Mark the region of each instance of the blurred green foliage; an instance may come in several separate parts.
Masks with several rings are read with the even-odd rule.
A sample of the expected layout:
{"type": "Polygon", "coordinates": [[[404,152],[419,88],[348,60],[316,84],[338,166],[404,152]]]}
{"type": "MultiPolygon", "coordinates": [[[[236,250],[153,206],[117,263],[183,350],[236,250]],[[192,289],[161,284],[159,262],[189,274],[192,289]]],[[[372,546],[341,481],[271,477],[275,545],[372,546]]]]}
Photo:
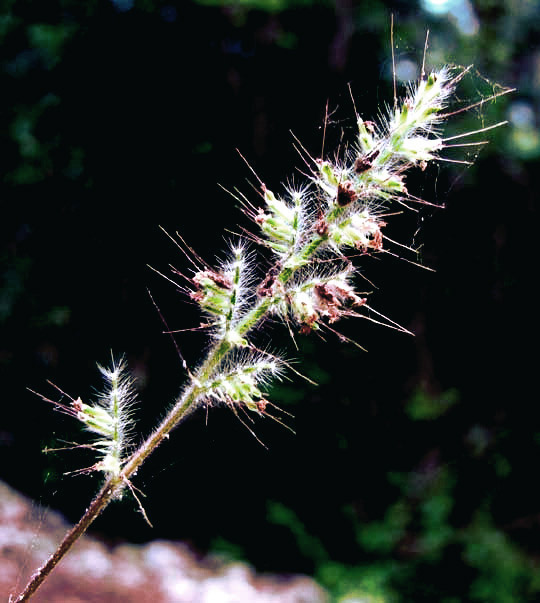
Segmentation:
{"type": "Polygon", "coordinates": [[[452,389],[447,391],[435,398],[419,387],[412,395],[408,402],[406,409],[410,418],[414,420],[431,420],[436,419],[442,415],[459,401],[459,391],[452,389]]]}
{"type": "Polygon", "coordinates": [[[231,2],[225,2],[222,0],[196,0],[198,4],[205,6],[209,6],[226,7],[230,9],[247,11],[254,10],[267,11],[271,13],[278,13],[282,11],[297,8],[308,8],[314,5],[322,5],[331,6],[331,0],[235,0],[231,2]]]}

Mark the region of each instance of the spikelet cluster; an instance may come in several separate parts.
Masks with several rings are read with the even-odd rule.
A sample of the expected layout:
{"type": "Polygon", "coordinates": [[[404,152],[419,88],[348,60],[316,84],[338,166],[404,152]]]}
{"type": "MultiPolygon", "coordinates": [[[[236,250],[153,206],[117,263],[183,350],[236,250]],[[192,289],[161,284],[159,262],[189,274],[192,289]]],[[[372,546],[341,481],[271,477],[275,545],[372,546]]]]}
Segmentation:
{"type": "Polygon", "coordinates": [[[84,423],[87,430],[98,436],[92,445],[101,457],[94,468],[103,472],[108,476],[118,476],[120,472],[129,447],[132,424],[131,414],[135,398],[133,380],[127,370],[126,362],[122,359],[118,362],[112,362],[110,368],[97,365],[106,385],[93,405],[82,404],[83,408],[78,412],[78,418],[84,423]]]}
{"type": "Polygon", "coordinates": [[[218,339],[224,339],[234,345],[244,345],[245,341],[239,336],[236,326],[249,297],[250,275],[247,266],[247,260],[245,248],[239,245],[232,248],[230,257],[218,270],[206,269],[196,272],[192,279],[193,288],[190,293],[190,297],[195,300],[210,318],[214,336],[218,339]]]}
{"type": "Polygon", "coordinates": [[[97,366],[104,380],[104,387],[93,402],[86,403],[80,398],[72,399],[70,404],[65,404],[40,396],[45,400],[53,404],[56,410],[75,418],[80,421],[84,428],[94,436],[94,440],[89,444],[81,446],[92,449],[98,456],[97,462],[90,467],[76,472],[85,473],[96,471],[102,472],[107,477],[118,478],[130,447],[130,438],[133,426],[131,414],[136,397],[133,385],[133,380],[129,375],[126,364],[123,358],[117,362],[113,360],[110,367],[97,366]]]}
{"type": "Polygon", "coordinates": [[[231,407],[240,405],[250,411],[260,414],[264,414],[268,403],[262,387],[283,373],[283,364],[278,357],[261,351],[254,352],[248,351],[230,353],[216,369],[207,381],[205,391],[208,401],[212,402],[223,403],[231,407]]]}
{"type": "Polygon", "coordinates": [[[219,401],[229,404],[243,404],[247,409],[261,413],[263,396],[260,386],[273,371],[277,358],[258,353],[238,361],[238,349],[253,349],[248,333],[267,316],[273,314],[297,325],[300,332],[305,333],[327,327],[345,316],[360,315],[367,307],[365,294],[356,291],[353,282],[355,269],[349,255],[357,256],[384,251],[386,214],[390,202],[419,201],[407,193],[406,171],[415,166],[424,169],[429,162],[438,159],[445,146],[440,131],[444,108],[463,72],[444,68],[425,77],[415,86],[410,86],[406,97],[389,109],[386,117],[377,124],[357,116],[357,136],[345,156],[336,159],[303,157],[312,166],[308,184],[300,188],[286,188],[283,194],[276,194],[262,183],[259,206],[242,199],[247,214],[259,229],[251,236],[269,249],[276,260],[255,289],[244,274],[254,272],[240,247],[233,250],[231,260],[216,270],[208,269],[198,271],[193,275],[191,296],[211,318],[212,334],[217,340],[216,360],[210,369],[193,376],[200,385],[200,399],[219,401]]]}

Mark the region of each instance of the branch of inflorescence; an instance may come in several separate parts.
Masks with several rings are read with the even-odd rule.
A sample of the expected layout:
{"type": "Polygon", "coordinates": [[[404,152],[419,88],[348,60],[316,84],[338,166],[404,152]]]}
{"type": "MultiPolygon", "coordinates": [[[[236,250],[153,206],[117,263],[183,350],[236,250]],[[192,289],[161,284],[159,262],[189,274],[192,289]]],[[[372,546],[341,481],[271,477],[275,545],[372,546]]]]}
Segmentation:
{"type": "Polygon", "coordinates": [[[315,159],[300,145],[304,160],[309,167],[309,184],[299,189],[289,188],[285,197],[276,196],[260,181],[262,207],[254,205],[238,193],[246,214],[260,227],[260,235],[250,234],[246,238],[264,244],[274,256],[273,265],[255,287],[252,274],[257,262],[243,241],[232,246],[230,259],[214,270],[192,253],[193,276],[187,277],[189,298],[197,302],[206,315],[213,342],[203,363],[194,371],[187,370],[188,384],[162,422],[138,449],[130,455],[126,453],[131,416],[132,380],[126,376],[124,362],[113,362],[111,369],[100,368],[108,387],[96,404],[85,404],[78,398],[68,406],[53,402],[59,410],[77,418],[98,437],[93,447],[100,455],[100,460],[89,469],[105,473],[105,483],[80,520],[66,535],[57,549],[34,575],[14,602],[28,601],[76,541],[112,501],[119,499],[127,487],[147,520],[131,481],[143,463],[184,419],[200,406],[221,403],[275,419],[267,410],[268,401],[260,387],[291,366],[278,356],[256,348],[249,336],[266,317],[273,316],[305,334],[325,328],[336,333],[332,325],[342,317],[357,316],[408,332],[367,305],[367,298],[356,292],[351,281],[355,271],[353,257],[385,251],[382,241],[393,241],[381,232],[390,214],[386,208],[392,201],[404,205],[425,202],[409,193],[405,184],[405,173],[416,166],[423,170],[430,161],[450,161],[439,154],[447,147],[483,146],[487,141],[453,143],[463,138],[480,134],[501,126],[504,122],[445,138],[438,135],[443,121],[463,111],[480,106],[513,90],[505,89],[466,107],[445,113],[453,89],[469,69],[444,68],[425,76],[423,66],[421,79],[415,87],[411,86],[404,100],[399,104],[396,96],[385,120],[377,125],[357,117],[358,137],[339,159],[315,159]]]}

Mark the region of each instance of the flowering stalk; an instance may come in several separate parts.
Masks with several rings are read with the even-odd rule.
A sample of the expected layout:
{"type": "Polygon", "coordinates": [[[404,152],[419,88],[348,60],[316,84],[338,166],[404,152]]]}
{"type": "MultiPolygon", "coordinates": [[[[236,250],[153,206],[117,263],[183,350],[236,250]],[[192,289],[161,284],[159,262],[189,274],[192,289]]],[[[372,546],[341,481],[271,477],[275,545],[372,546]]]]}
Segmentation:
{"type": "MultiPolygon", "coordinates": [[[[447,116],[443,114],[449,98],[465,71],[444,68],[422,79],[388,114],[387,118],[377,125],[357,117],[357,139],[340,160],[306,158],[311,165],[310,184],[299,189],[289,189],[284,196],[278,196],[262,185],[260,208],[242,199],[245,209],[261,233],[252,237],[264,244],[274,256],[274,264],[256,287],[252,271],[253,257],[242,243],[233,247],[230,259],[216,269],[198,265],[190,279],[190,296],[207,316],[213,343],[203,363],[189,375],[189,380],[178,400],[158,427],[129,458],[125,458],[123,442],[129,413],[121,412],[117,400],[129,396],[130,383],[120,376],[122,365],[100,370],[110,384],[105,404],[90,406],[75,400],[69,411],[100,437],[95,446],[102,458],[91,468],[105,472],[106,482],[80,521],[68,534],[58,549],[32,579],[16,601],[27,601],[77,539],[112,500],[119,497],[126,486],[134,493],[130,480],[144,461],[183,419],[201,405],[217,403],[268,416],[264,387],[274,377],[279,377],[287,364],[284,360],[256,348],[250,341],[250,334],[267,316],[272,315],[293,323],[304,333],[326,328],[346,316],[359,316],[373,320],[374,309],[368,307],[366,296],[356,291],[352,282],[355,268],[347,253],[351,250],[357,255],[384,251],[384,213],[391,202],[419,201],[408,193],[405,178],[407,170],[416,166],[424,169],[429,162],[439,159],[446,142],[440,135],[440,125],[447,116]]],[[[397,326],[386,318],[388,326],[397,326]]]]}

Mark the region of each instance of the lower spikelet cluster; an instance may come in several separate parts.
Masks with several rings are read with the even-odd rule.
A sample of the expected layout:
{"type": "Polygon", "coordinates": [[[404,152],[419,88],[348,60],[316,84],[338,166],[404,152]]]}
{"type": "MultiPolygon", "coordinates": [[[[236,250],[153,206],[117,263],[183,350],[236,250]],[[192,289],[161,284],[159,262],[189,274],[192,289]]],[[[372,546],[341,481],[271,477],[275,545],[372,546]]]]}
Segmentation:
{"type": "Polygon", "coordinates": [[[101,458],[94,468],[108,475],[118,476],[120,472],[129,445],[132,422],[131,414],[135,397],[133,385],[133,380],[129,374],[124,359],[117,363],[113,361],[110,368],[97,365],[105,382],[104,390],[99,396],[95,404],[89,407],[85,405],[85,410],[78,413],[78,417],[85,425],[88,430],[96,434],[98,438],[93,445],[95,449],[99,451],[101,458]]]}
{"type": "Polygon", "coordinates": [[[205,390],[206,396],[209,402],[224,403],[231,407],[241,405],[249,410],[264,415],[268,401],[260,388],[283,373],[283,365],[279,358],[260,351],[256,353],[240,353],[236,352],[230,355],[208,380],[205,390]]]}
{"type": "Polygon", "coordinates": [[[70,404],[65,404],[40,396],[45,400],[53,404],[58,411],[73,417],[81,422],[86,431],[90,432],[96,437],[91,443],[80,446],[92,449],[98,456],[98,460],[91,466],[80,471],[84,473],[95,471],[103,472],[107,477],[118,478],[129,449],[132,426],[132,410],[136,397],[133,385],[133,380],[128,373],[126,364],[123,358],[117,362],[112,361],[110,368],[97,365],[105,383],[103,389],[94,402],[84,403],[81,398],[72,399],[70,404]]]}

